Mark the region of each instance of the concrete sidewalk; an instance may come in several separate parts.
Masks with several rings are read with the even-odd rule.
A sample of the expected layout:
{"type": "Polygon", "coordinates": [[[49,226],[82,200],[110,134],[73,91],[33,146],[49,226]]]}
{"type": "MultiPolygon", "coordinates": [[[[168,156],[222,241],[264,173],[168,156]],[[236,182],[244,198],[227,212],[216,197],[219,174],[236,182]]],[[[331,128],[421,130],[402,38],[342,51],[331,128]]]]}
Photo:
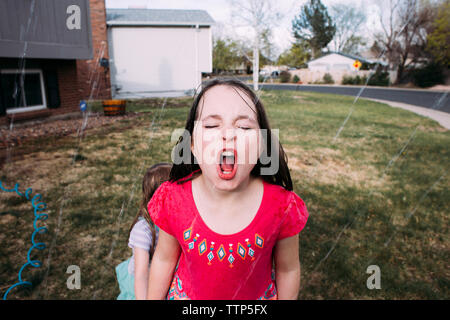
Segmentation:
{"type": "Polygon", "coordinates": [[[367,98],[363,98],[365,99],[378,102],[387,104],[393,107],[401,108],[432,119],[436,121],[448,130],[450,130],[450,114],[445,112],[435,110],[417,106],[412,105],[403,103],[377,99],[367,98]]]}

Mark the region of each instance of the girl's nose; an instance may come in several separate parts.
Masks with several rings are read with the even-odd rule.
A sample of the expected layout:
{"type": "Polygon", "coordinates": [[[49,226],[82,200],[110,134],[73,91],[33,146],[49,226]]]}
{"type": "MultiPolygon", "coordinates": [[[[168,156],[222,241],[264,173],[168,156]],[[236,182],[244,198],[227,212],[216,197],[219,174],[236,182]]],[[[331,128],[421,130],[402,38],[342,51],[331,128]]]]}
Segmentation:
{"type": "Polygon", "coordinates": [[[230,141],[234,141],[236,137],[236,132],[234,128],[226,127],[224,127],[222,131],[222,138],[224,141],[225,142],[230,141]]]}

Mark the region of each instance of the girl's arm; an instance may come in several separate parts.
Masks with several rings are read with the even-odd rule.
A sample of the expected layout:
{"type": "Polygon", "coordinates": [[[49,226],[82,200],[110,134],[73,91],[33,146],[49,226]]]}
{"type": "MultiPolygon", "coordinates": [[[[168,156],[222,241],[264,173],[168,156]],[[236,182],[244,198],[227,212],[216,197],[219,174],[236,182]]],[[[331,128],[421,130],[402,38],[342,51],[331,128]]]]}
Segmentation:
{"type": "Polygon", "coordinates": [[[300,272],[299,249],[299,235],[297,235],[279,240],[276,245],[274,250],[275,270],[276,283],[278,298],[280,300],[297,300],[300,286],[300,272]]]}
{"type": "Polygon", "coordinates": [[[160,229],[159,232],[159,237],[155,251],[152,259],[148,284],[147,300],[163,300],[165,299],[172,280],[174,270],[178,260],[181,249],[176,238],[160,229]]]}
{"type": "Polygon", "coordinates": [[[135,270],[135,280],[134,284],[135,294],[136,300],[145,300],[147,295],[147,290],[149,274],[149,268],[148,270],[149,262],[149,252],[144,249],[136,247],[134,250],[135,270]]]}

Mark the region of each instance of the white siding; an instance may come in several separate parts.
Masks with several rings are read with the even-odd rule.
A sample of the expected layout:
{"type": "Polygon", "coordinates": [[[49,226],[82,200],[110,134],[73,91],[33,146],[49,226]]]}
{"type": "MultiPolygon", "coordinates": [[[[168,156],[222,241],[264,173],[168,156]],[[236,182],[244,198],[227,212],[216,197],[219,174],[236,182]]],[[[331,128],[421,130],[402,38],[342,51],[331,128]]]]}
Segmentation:
{"type": "Polygon", "coordinates": [[[211,28],[200,28],[199,37],[199,72],[212,72],[212,52],[213,50],[212,45],[212,41],[211,28]]]}
{"type": "Polygon", "coordinates": [[[332,71],[336,69],[342,70],[346,70],[350,71],[354,69],[353,64],[355,60],[338,54],[333,53],[317,59],[312,61],[308,63],[308,69],[316,71],[332,71]]]}
{"type": "Polygon", "coordinates": [[[112,89],[119,86],[121,95],[149,96],[162,95],[161,92],[174,91],[183,92],[197,87],[201,80],[201,71],[210,72],[212,68],[212,53],[210,28],[202,28],[198,29],[186,27],[150,27],[113,27],[108,29],[111,64],[111,75],[112,89]],[[196,39],[199,43],[196,49],[196,39]]]}

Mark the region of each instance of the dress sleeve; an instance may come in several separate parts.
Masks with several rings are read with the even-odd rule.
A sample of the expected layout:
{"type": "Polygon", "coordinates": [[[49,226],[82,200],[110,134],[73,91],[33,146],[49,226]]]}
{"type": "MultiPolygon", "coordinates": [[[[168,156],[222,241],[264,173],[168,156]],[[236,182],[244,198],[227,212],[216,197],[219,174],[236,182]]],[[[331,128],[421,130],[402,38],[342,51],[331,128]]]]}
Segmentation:
{"type": "Polygon", "coordinates": [[[282,220],[279,234],[277,240],[279,240],[296,235],[303,229],[307,221],[309,214],[307,210],[306,206],[302,199],[296,194],[294,192],[290,192],[286,209],[283,220],[282,220]]]}
{"type": "Polygon", "coordinates": [[[171,226],[172,219],[171,219],[169,210],[167,210],[168,203],[166,202],[169,192],[168,183],[167,181],[162,184],[159,187],[155,192],[149,202],[147,206],[148,212],[153,222],[161,229],[170,234],[174,236],[171,226]]]}
{"type": "Polygon", "coordinates": [[[149,251],[153,240],[151,230],[146,220],[141,218],[136,223],[131,230],[128,245],[132,249],[136,248],[140,248],[149,251]]]}

